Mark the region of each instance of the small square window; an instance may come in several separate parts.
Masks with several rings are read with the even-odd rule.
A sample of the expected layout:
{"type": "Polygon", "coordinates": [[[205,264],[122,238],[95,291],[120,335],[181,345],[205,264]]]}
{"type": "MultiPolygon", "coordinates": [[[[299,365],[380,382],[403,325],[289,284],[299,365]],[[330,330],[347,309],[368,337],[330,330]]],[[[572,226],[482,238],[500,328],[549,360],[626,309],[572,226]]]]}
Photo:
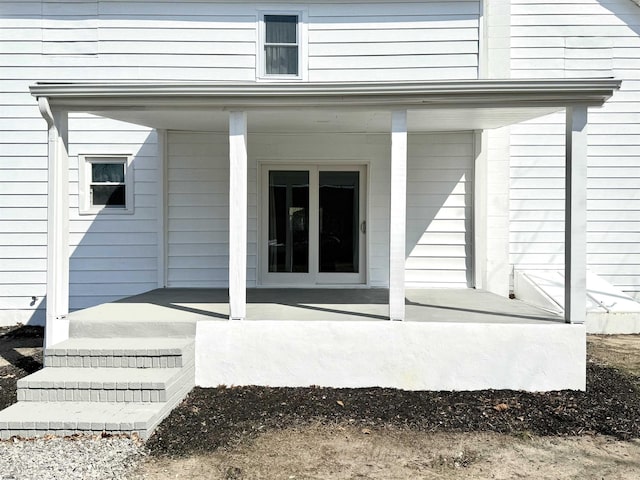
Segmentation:
{"type": "Polygon", "coordinates": [[[262,22],[261,38],[262,52],[263,57],[261,67],[263,78],[301,78],[301,63],[302,53],[301,49],[302,27],[301,14],[279,13],[264,13],[261,18],[262,22]]]}
{"type": "Polygon", "coordinates": [[[133,184],[130,171],[130,156],[80,156],[80,211],[87,214],[96,213],[133,213],[133,184]]]}

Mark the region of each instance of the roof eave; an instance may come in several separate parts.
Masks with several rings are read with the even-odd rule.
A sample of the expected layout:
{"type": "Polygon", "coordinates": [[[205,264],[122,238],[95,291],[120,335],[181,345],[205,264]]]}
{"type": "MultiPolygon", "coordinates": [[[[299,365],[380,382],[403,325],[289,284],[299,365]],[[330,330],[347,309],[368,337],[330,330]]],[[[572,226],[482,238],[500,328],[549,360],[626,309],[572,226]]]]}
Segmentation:
{"type": "Polygon", "coordinates": [[[48,98],[52,106],[74,110],[104,108],[115,109],[180,107],[195,108],[275,108],[328,107],[423,108],[451,107],[550,106],[584,104],[592,106],[602,105],[620,86],[621,81],[610,78],[594,79],[510,80],[479,80],[419,82],[309,83],[195,83],[191,82],[79,83],[39,82],[29,88],[33,96],[48,98]]]}

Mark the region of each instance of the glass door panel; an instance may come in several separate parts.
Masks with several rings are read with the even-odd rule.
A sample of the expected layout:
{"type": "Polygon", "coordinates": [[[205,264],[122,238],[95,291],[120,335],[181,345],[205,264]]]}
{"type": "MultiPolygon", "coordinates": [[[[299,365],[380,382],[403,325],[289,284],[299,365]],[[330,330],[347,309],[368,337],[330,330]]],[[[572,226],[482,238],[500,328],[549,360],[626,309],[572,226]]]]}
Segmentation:
{"type": "Polygon", "coordinates": [[[273,170],[269,172],[268,203],[269,212],[268,217],[268,272],[307,273],[309,269],[309,171],[285,171],[273,170]]]}
{"type": "Polygon", "coordinates": [[[360,194],[359,190],[360,180],[358,171],[319,171],[319,271],[325,273],[357,273],[359,269],[359,228],[360,194]]]}

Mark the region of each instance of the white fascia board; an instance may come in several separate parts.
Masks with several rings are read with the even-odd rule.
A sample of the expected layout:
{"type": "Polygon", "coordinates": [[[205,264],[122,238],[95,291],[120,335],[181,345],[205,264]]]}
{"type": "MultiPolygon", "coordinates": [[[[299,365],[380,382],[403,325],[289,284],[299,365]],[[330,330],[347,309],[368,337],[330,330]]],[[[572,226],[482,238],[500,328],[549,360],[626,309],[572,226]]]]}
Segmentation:
{"type": "Polygon", "coordinates": [[[30,87],[33,97],[48,97],[50,103],[72,110],[93,109],[103,107],[109,110],[163,107],[238,109],[249,108],[348,107],[374,107],[378,109],[419,108],[443,106],[464,108],[490,106],[495,108],[521,106],[527,107],[579,105],[600,106],[620,87],[620,80],[605,78],[598,79],[514,80],[478,80],[435,82],[298,83],[238,83],[232,84],[210,83],[54,83],[40,82],[30,87]]]}

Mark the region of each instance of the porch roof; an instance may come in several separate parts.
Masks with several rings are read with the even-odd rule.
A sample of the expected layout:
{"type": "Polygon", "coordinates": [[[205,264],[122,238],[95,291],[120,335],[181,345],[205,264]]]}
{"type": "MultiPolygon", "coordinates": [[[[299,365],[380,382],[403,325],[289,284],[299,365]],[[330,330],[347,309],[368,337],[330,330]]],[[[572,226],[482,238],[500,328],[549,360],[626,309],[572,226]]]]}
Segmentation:
{"type": "Polygon", "coordinates": [[[570,105],[600,106],[620,87],[620,81],[609,78],[596,79],[472,80],[409,82],[297,83],[142,82],[128,83],[112,82],[38,82],[30,88],[32,95],[47,100],[52,109],[86,112],[156,128],[187,130],[226,131],[228,126],[228,111],[240,110],[249,111],[250,130],[255,131],[348,131],[389,132],[389,111],[403,109],[408,110],[408,126],[411,131],[458,130],[495,128],[523,121],[561,110],[570,105]],[[274,112],[287,112],[287,115],[274,116],[274,112]]]}

